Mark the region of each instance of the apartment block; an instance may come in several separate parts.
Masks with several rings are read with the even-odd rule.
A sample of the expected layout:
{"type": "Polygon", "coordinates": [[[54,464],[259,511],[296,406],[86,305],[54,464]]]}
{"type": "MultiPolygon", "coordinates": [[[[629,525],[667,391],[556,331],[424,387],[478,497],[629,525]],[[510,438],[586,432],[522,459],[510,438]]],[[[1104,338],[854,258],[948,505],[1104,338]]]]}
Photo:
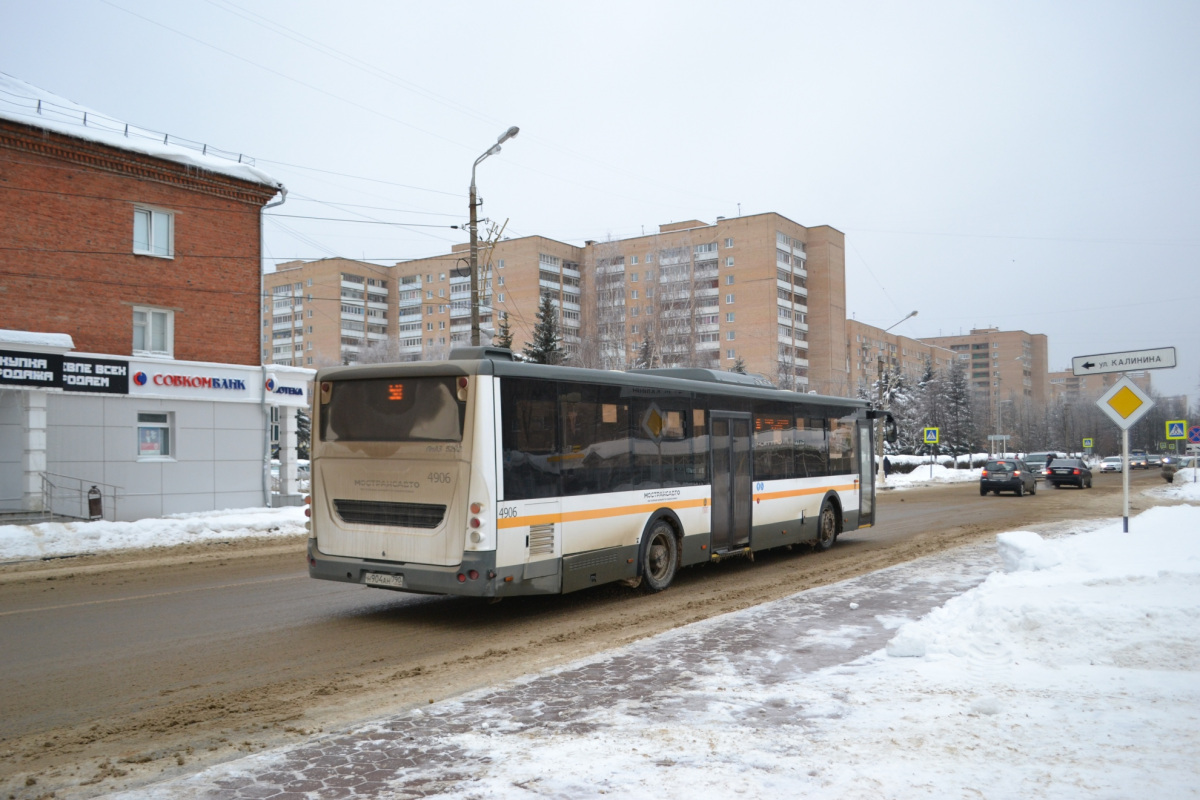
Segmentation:
{"type": "Polygon", "coordinates": [[[855,392],[866,392],[867,397],[882,371],[901,374],[912,383],[919,381],[929,365],[937,373],[944,373],[957,356],[954,351],[926,342],[887,332],[879,328],[852,319],[846,321],[851,376],[855,392]]]}
{"type": "Polygon", "coordinates": [[[311,262],[288,262],[277,266],[276,271],[265,275],[261,325],[262,363],[314,367],[357,363],[368,348],[392,349],[397,336],[397,302],[396,283],[393,268],[342,258],[329,258],[311,262]]]}
{"type": "Polygon", "coordinates": [[[965,335],[922,338],[923,342],[950,350],[967,365],[969,383],[977,400],[987,405],[994,426],[1002,418],[1004,404],[1010,403],[1039,412],[1044,410],[1051,396],[1048,374],[1048,338],[1043,334],[1031,334],[1024,331],[1001,331],[996,327],[973,329],[965,335]]]}
{"type": "MultiPolygon", "coordinates": [[[[505,239],[481,246],[479,287],[482,340],[488,343],[506,321],[518,351],[533,338],[541,296],[549,296],[572,364],[621,370],[633,366],[646,347],[654,366],[688,365],[728,370],[738,364],[796,389],[843,395],[853,392],[845,311],[844,234],[828,226],[805,227],[775,213],[706,222],[691,220],[662,225],[654,234],[576,246],[540,236],[505,239]]],[[[356,362],[373,337],[389,341],[398,360],[443,359],[452,347],[470,341],[469,245],[461,243],[445,254],[381,267],[340,259],[284,264],[265,278],[271,300],[263,308],[263,360],[289,364],[300,348],[304,366],[356,362]],[[365,332],[352,325],[374,308],[348,296],[347,274],[369,279],[368,270],[389,293],[384,315],[366,319],[365,332]]]]}
{"type": "Polygon", "coordinates": [[[1097,399],[1110,389],[1122,376],[1127,377],[1140,388],[1149,394],[1151,390],[1151,371],[1143,370],[1126,373],[1110,373],[1080,376],[1075,376],[1072,370],[1050,372],[1048,378],[1051,401],[1082,399],[1097,399]]]}

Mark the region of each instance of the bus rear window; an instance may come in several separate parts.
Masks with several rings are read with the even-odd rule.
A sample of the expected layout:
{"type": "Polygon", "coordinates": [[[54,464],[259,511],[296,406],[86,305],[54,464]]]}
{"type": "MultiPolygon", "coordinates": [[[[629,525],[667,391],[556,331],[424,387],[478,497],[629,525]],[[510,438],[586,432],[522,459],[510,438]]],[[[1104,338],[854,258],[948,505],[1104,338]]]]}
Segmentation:
{"type": "Polygon", "coordinates": [[[332,383],[328,401],[322,403],[320,433],[322,441],[365,442],[448,441],[461,443],[465,406],[456,397],[454,377],[398,377],[382,379],[336,381],[332,383]]]}

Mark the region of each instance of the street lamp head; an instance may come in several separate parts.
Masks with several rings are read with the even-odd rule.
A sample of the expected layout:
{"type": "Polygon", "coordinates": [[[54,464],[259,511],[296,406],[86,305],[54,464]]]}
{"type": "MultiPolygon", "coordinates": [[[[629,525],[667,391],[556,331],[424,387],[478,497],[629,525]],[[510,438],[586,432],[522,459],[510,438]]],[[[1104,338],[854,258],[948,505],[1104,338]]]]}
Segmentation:
{"type": "Polygon", "coordinates": [[[506,141],[516,136],[519,132],[519,128],[516,126],[512,126],[497,138],[497,144],[501,144],[506,141]]]}

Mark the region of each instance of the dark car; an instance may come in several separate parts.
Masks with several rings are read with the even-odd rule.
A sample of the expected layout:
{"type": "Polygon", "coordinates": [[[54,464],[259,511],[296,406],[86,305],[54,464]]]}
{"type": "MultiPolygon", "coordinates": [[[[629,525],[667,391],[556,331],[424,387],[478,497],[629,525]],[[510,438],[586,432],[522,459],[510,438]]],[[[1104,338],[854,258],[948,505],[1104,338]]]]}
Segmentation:
{"type": "Polygon", "coordinates": [[[1056,459],[1047,469],[1045,477],[1047,482],[1054,488],[1058,488],[1064,485],[1072,485],[1081,488],[1092,488],[1092,472],[1082,460],[1071,458],[1069,459],[1056,459]]]}
{"type": "Polygon", "coordinates": [[[980,495],[984,496],[990,491],[997,495],[1002,491],[1010,491],[1019,496],[1026,494],[1036,494],[1037,478],[1035,471],[1019,459],[1006,459],[988,460],[982,470],[980,484],[980,495]]]}
{"type": "Polygon", "coordinates": [[[1129,462],[1130,469],[1149,469],[1147,455],[1144,451],[1134,451],[1130,453],[1129,462]]]}

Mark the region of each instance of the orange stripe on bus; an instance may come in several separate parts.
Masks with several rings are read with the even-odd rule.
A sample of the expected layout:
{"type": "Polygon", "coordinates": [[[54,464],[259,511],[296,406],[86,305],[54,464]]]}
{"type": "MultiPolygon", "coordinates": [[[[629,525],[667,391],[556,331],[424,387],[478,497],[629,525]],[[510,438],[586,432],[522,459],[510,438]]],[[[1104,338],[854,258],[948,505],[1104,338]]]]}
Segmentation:
{"type": "Polygon", "coordinates": [[[497,528],[509,528],[600,519],[619,516],[649,513],[659,508],[668,507],[674,509],[696,508],[709,505],[707,497],[691,500],[684,500],[661,503],[648,503],[597,509],[505,518],[497,520],[497,528]]]}
{"type": "Polygon", "coordinates": [[[816,494],[822,494],[830,490],[839,491],[853,491],[859,488],[857,484],[848,484],[850,485],[827,486],[759,493],[753,496],[755,500],[767,500],[816,494]]]}

